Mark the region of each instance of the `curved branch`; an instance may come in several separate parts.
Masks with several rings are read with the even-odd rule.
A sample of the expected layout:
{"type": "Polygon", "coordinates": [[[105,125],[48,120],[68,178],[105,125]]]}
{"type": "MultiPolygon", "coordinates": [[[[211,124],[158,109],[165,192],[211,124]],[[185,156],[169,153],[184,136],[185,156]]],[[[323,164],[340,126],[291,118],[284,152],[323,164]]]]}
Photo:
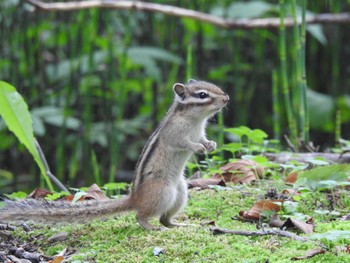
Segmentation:
{"type": "MultiPolygon", "coordinates": [[[[71,11],[94,8],[107,8],[124,10],[129,9],[138,11],[157,12],[172,16],[187,18],[189,18],[203,22],[209,23],[217,26],[229,29],[247,29],[270,28],[278,28],[280,25],[280,18],[244,19],[227,19],[211,15],[206,13],[173,6],[137,1],[122,1],[102,0],[98,0],[74,2],[67,2],[45,3],[39,0],[27,0],[27,2],[31,4],[39,10],[51,12],[64,11],[71,11]]],[[[350,13],[340,13],[336,14],[323,14],[307,17],[305,22],[308,24],[341,24],[350,23],[350,13]]],[[[289,27],[293,26],[293,18],[285,18],[285,26],[289,27]]]]}

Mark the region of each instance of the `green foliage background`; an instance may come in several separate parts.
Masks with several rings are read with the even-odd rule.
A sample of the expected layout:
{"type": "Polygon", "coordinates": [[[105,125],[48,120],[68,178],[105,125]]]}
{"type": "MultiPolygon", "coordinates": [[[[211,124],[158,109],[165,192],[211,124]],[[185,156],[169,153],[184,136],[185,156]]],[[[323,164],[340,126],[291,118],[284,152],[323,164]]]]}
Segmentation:
{"type": "MultiPolygon", "coordinates": [[[[64,183],[75,185],[88,184],[95,181],[97,173],[105,182],[115,180],[115,174],[122,175],[133,168],[139,153],[145,141],[164,114],[172,100],[171,86],[176,82],[186,82],[188,77],[208,80],[222,86],[231,97],[230,104],[224,114],[225,127],[244,125],[265,130],[272,137],[279,139],[283,134],[288,133],[287,124],[281,92],[277,92],[277,101],[272,102],[272,72],[279,70],[279,29],[227,30],[189,19],[182,19],[161,14],[121,10],[94,9],[80,11],[51,13],[34,11],[33,7],[20,0],[0,1],[0,55],[0,79],[12,84],[26,100],[32,113],[35,133],[46,155],[53,173],[64,183]],[[273,105],[278,107],[272,112],[273,105]]],[[[350,114],[349,75],[350,47],[349,24],[341,25],[307,26],[306,53],[306,70],[310,111],[311,139],[317,144],[329,146],[334,145],[335,113],[340,111],[343,137],[348,138],[350,114]]],[[[12,191],[14,187],[21,189],[30,189],[36,186],[40,175],[30,156],[1,121],[0,130],[0,192],[12,191]]],[[[205,0],[152,1],[233,18],[279,17],[279,1],[242,1],[226,0],[218,2],[205,0]]],[[[307,14],[350,12],[350,1],[307,1],[307,14]]],[[[296,57],[293,41],[292,27],[286,30],[288,78],[292,92],[294,86],[296,57]]],[[[215,125],[211,125],[210,135],[215,138],[215,125]]],[[[278,78],[276,86],[280,86],[278,78]]]]}

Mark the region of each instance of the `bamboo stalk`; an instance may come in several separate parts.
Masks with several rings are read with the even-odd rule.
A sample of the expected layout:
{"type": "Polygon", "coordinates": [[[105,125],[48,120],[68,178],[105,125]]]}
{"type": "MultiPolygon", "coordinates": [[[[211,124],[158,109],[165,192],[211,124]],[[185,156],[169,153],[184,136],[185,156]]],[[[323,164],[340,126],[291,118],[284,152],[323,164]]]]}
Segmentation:
{"type": "Polygon", "coordinates": [[[291,8],[293,20],[294,20],[293,35],[294,44],[293,46],[297,59],[294,64],[296,76],[297,92],[297,97],[296,101],[298,110],[297,114],[299,127],[298,126],[299,134],[300,138],[307,144],[309,140],[309,126],[307,110],[306,78],[305,67],[305,14],[306,4],[304,0],[303,0],[302,13],[302,21],[300,31],[297,19],[297,9],[296,0],[292,0],[291,8]]]}
{"type": "Polygon", "coordinates": [[[301,33],[300,37],[301,45],[301,53],[300,57],[301,69],[301,82],[303,97],[303,106],[305,114],[304,119],[304,124],[302,128],[304,131],[304,142],[307,144],[309,141],[309,133],[310,129],[309,116],[308,102],[307,93],[307,81],[305,59],[305,54],[306,32],[306,0],[302,0],[302,14],[301,33]]]}
{"type": "Polygon", "coordinates": [[[274,138],[279,140],[281,136],[281,130],[280,121],[281,123],[280,116],[280,103],[278,89],[278,73],[274,70],[272,73],[272,97],[273,117],[273,124],[274,138]]]}
{"type": "Polygon", "coordinates": [[[286,39],[285,26],[284,19],[286,15],[286,8],[284,0],[279,0],[280,8],[280,22],[279,47],[280,69],[280,75],[282,92],[284,99],[285,106],[287,117],[288,125],[290,132],[290,139],[293,145],[297,145],[297,132],[296,121],[293,113],[291,101],[291,97],[288,85],[287,74],[286,48],[286,39]]]}

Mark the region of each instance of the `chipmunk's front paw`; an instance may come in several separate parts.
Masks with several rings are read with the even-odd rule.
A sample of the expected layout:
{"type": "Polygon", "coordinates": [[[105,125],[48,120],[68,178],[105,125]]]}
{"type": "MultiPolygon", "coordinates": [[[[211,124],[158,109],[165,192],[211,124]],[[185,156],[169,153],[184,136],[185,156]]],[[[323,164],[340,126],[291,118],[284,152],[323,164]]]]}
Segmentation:
{"type": "Polygon", "coordinates": [[[201,154],[204,154],[207,150],[206,148],[203,144],[199,143],[197,144],[196,144],[193,150],[195,153],[203,155],[201,154]]]}
{"type": "Polygon", "coordinates": [[[217,145],[216,142],[212,141],[208,141],[204,143],[204,147],[206,148],[207,152],[211,152],[215,150],[217,145]]]}

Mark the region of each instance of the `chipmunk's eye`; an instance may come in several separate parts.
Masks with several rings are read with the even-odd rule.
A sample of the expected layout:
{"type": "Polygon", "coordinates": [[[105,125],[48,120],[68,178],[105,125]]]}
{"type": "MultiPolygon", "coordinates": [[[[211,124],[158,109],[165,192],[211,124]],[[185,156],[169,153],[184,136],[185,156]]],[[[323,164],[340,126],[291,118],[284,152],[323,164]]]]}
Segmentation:
{"type": "Polygon", "coordinates": [[[208,94],[204,92],[200,92],[199,94],[199,98],[202,99],[204,99],[208,97],[208,94]]]}

